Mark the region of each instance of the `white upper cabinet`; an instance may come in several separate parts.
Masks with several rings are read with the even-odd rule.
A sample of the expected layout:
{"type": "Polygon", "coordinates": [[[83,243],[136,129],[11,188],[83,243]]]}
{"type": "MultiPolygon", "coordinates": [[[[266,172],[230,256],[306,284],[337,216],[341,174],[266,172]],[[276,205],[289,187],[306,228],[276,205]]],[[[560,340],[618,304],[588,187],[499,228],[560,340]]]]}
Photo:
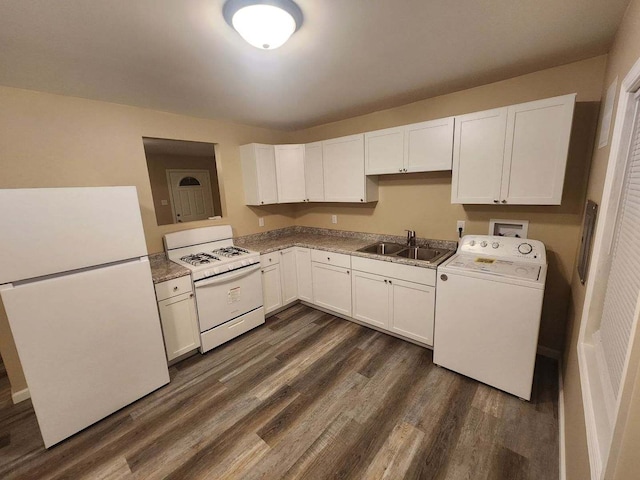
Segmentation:
{"type": "Polygon", "coordinates": [[[277,180],[278,203],[284,203],[301,202],[306,201],[305,174],[305,163],[304,158],[305,150],[304,145],[277,145],[274,147],[275,153],[275,160],[277,180]]]}
{"type": "Polygon", "coordinates": [[[502,176],[501,200],[508,204],[542,204],[557,205],[561,203],[575,101],[574,94],[511,106],[508,110],[507,132],[505,148],[505,159],[502,176]]]}
{"type": "Polygon", "coordinates": [[[455,122],[452,186],[452,203],[484,204],[489,203],[497,203],[500,195],[502,169],[504,157],[504,147],[506,132],[507,108],[500,108],[456,117],[455,122]]]}
{"type": "Polygon", "coordinates": [[[366,174],[370,175],[447,170],[451,169],[454,121],[453,117],[441,119],[365,133],[365,152],[366,174]]]}
{"type": "Polygon", "coordinates": [[[364,134],[349,136],[323,141],[324,193],[325,201],[334,202],[369,202],[378,200],[377,182],[365,176],[364,159],[364,134]]]}
{"type": "Polygon", "coordinates": [[[452,166],[454,123],[454,117],[444,118],[405,126],[405,136],[404,140],[405,146],[405,172],[417,172],[451,170],[452,166]]]}
{"type": "Polygon", "coordinates": [[[483,204],[493,203],[510,204],[557,205],[561,203],[575,100],[575,94],[562,96],[456,117],[455,122],[452,191],[452,203],[483,204]]]}
{"type": "Polygon", "coordinates": [[[255,144],[241,145],[240,151],[245,198],[246,205],[261,205],[278,203],[278,192],[276,176],[275,150],[273,145],[255,144]]]}
{"type": "Polygon", "coordinates": [[[365,150],[366,172],[367,175],[402,173],[405,165],[405,127],[397,127],[365,133],[365,150]]]}
{"type": "Polygon", "coordinates": [[[304,168],[306,192],[306,201],[311,202],[320,202],[324,201],[324,184],[323,161],[323,151],[322,142],[315,142],[304,145],[304,168]]]}

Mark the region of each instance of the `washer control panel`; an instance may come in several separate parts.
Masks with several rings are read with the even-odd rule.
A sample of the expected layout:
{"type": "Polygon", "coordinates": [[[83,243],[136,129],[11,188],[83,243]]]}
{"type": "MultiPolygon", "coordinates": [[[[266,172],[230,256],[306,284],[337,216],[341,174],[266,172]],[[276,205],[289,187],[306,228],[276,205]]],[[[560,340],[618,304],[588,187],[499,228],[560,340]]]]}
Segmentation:
{"type": "Polygon", "coordinates": [[[462,238],[458,248],[458,252],[476,254],[505,259],[515,259],[529,261],[537,263],[546,263],[546,251],[543,243],[536,240],[507,237],[484,235],[467,235],[462,238]]]}

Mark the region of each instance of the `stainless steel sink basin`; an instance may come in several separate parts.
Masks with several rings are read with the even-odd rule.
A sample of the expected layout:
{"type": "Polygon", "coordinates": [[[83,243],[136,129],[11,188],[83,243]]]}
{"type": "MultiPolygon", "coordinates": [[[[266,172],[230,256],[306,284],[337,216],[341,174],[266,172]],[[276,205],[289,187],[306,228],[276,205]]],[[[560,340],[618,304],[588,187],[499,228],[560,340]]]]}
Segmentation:
{"type": "Polygon", "coordinates": [[[379,242],[359,249],[356,251],[367,253],[382,255],[393,255],[407,248],[406,245],[391,243],[379,242]]]}
{"type": "Polygon", "coordinates": [[[414,259],[432,262],[433,263],[435,262],[443,256],[448,253],[448,250],[444,250],[434,249],[422,247],[411,247],[397,253],[397,256],[410,259],[414,259]]]}

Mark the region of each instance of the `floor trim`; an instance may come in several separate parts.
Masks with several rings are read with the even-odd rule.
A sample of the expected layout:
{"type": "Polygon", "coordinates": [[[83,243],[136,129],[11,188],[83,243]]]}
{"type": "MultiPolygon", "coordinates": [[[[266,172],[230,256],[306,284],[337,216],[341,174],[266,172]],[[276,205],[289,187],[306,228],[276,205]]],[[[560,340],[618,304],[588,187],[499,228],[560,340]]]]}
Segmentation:
{"type": "Polygon", "coordinates": [[[12,389],[11,395],[13,403],[16,404],[23,401],[30,399],[30,393],[28,388],[27,388],[14,392],[12,389]]]}
{"type": "Polygon", "coordinates": [[[559,437],[559,480],[566,480],[566,448],[565,425],[565,409],[563,385],[563,381],[562,364],[561,360],[558,360],[558,415],[559,437]]]}

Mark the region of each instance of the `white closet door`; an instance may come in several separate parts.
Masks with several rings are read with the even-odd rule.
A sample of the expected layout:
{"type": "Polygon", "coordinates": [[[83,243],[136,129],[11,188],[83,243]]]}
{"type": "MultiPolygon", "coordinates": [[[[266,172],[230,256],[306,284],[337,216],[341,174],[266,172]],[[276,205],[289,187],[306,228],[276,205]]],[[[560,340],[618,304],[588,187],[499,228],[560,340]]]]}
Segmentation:
{"type": "Polygon", "coordinates": [[[608,374],[613,395],[616,399],[619,393],[623,370],[626,359],[632,325],[638,313],[638,302],[640,294],[640,251],[637,244],[640,233],[640,110],[636,104],[635,122],[618,214],[610,271],[606,291],[603,311],[599,333],[601,356],[606,364],[602,370],[608,374]]]}

